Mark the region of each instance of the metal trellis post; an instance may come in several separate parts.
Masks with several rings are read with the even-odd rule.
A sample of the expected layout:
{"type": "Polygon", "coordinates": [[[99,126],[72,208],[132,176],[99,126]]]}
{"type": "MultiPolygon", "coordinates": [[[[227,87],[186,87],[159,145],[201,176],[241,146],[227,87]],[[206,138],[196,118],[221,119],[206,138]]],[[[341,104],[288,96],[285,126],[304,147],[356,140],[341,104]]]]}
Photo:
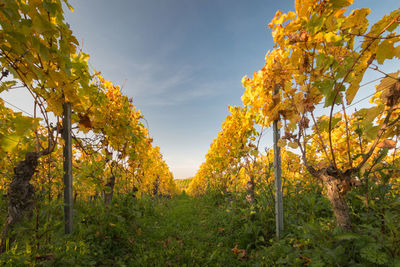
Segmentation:
{"type": "Polygon", "coordinates": [[[63,172],[64,188],[64,212],[65,230],[65,234],[71,234],[73,231],[73,200],[72,177],[72,148],[71,125],[71,103],[65,102],[63,106],[64,110],[63,119],[62,121],[63,125],[63,137],[64,141],[63,156],[64,160],[63,165],[64,174],[63,172]]]}
{"type": "MultiPolygon", "coordinates": [[[[283,198],[282,189],[281,166],[281,158],[280,147],[278,146],[278,142],[280,138],[280,130],[278,127],[278,120],[273,121],[273,130],[274,152],[274,166],[275,188],[275,206],[276,228],[276,232],[277,238],[280,238],[284,228],[283,221],[283,198]]],[[[274,95],[279,93],[279,88],[280,87],[276,86],[274,91],[274,95]]]]}

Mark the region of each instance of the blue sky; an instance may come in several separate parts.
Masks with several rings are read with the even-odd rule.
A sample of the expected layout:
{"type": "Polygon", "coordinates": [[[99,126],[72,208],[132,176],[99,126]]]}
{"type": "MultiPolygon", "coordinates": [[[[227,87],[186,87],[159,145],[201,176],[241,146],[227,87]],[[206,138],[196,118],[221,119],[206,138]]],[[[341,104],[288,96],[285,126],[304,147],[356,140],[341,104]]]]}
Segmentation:
{"type": "MultiPolygon", "coordinates": [[[[240,98],[243,92],[241,80],[244,75],[250,75],[263,66],[265,53],[273,46],[271,34],[267,26],[277,10],[288,11],[294,9],[294,1],[240,0],[231,1],[225,0],[135,0],[131,1],[115,0],[71,0],[74,12],[66,11],[66,18],[78,39],[83,45],[83,49],[91,55],[91,65],[102,72],[105,78],[117,84],[124,84],[123,93],[134,98],[134,103],[142,112],[148,121],[150,133],[156,145],[160,146],[165,159],[177,179],[193,176],[203,160],[211,142],[221,128],[221,124],[228,113],[227,105],[241,105],[240,98]]],[[[369,0],[356,0],[354,7],[370,7],[373,11],[372,17],[379,17],[400,5],[396,0],[373,1],[369,0]]],[[[271,137],[266,135],[265,145],[270,144],[271,137]]]]}
{"type": "MultiPolygon", "coordinates": [[[[154,143],[161,147],[161,151],[175,178],[186,178],[194,175],[204,158],[212,141],[220,130],[223,121],[228,113],[228,105],[241,105],[240,97],[244,92],[240,81],[245,74],[249,76],[263,66],[266,52],[273,47],[271,33],[267,26],[278,9],[284,12],[294,9],[294,0],[273,1],[267,0],[97,0],[69,0],[76,11],[71,12],[66,8],[66,20],[82,45],[84,51],[91,55],[90,65],[102,72],[104,77],[116,84],[124,85],[123,93],[133,98],[134,104],[142,111],[149,124],[150,135],[154,138],[154,143]]],[[[400,6],[398,0],[355,0],[354,8],[369,7],[372,11],[370,17],[373,21],[400,6]]],[[[14,90],[7,93],[2,93],[1,97],[7,101],[29,111],[33,110],[32,98],[14,90]]],[[[262,141],[262,146],[271,146],[272,137],[270,131],[262,141]]],[[[372,90],[363,89],[356,97],[355,102],[372,90]]]]}

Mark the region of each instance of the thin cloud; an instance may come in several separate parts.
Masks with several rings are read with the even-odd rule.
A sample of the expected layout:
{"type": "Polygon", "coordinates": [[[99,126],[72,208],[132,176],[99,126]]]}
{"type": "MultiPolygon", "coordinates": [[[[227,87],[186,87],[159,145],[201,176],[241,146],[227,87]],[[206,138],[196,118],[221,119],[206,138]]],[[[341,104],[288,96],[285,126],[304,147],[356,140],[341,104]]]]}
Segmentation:
{"type": "Polygon", "coordinates": [[[164,94],[182,86],[182,85],[187,84],[194,80],[193,77],[193,71],[188,67],[184,67],[178,70],[174,71],[171,70],[166,72],[166,69],[172,69],[168,66],[162,66],[158,64],[147,63],[143,65],[136,65],[132,66],[131,71],[129,82],[129,91],[138,96],[152,96],[164,94]]]}
{"type": "Polygon", "coordinates": [[[157,95],[157,94],[150,96],[146,96],[142,104],[148,106],[173,106],[182,104],[203,98],[215,97],[223,94],[224,85],[218,82],[212,83],[213,82],[197,85],[189,80],[184,83],[180,83],[180,88],[173,87],[166,88],[166,91],[157,95]]]}

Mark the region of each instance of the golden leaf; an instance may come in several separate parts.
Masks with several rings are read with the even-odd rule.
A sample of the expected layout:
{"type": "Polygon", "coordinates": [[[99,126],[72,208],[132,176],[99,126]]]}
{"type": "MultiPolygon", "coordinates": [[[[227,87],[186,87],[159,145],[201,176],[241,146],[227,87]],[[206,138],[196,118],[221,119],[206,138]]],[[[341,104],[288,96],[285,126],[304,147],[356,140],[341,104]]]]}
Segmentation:
{"type": "Polygon", "coordinates": [[[288,146],[293,149],[297,149],[298,147],[298,143],[296,142],[289,142],[288,146]]]}
{"type": "Polygon", "coordinates": [[[283,147],[286,146],[286,140],[282,139],[279,139],[277,144],[279,147],[283,147]]]}
{"type": "Polygon", "coordinates": [[[392,59],[394,55],[395,50],[393,41],[392,39],[388,39],[386,40],[385,40],[378,46],[376,54],[376,59],[379,64],[383,64],[386,59],[392,59]]]}

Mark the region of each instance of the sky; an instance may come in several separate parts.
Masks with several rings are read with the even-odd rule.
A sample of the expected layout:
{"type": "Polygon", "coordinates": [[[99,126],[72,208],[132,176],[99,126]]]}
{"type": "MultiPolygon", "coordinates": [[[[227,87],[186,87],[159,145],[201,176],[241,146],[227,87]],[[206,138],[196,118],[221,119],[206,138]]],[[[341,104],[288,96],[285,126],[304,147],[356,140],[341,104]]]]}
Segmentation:
{"type": "Polygon", "coordinates": [[[154,144],[160,146],[164,158],[176,178],[185,178],[193,176],[203,161],[212,141],[217,135],[228,112],[228,105],[241,105],[240,98],[244,90],[241,84],[241,79],[245,74],[252,73],[263,65],[265,54],[273,45],[271,34],[267,32],[266,27],[278,9],[286,9],[292,5],[291,1],[282,2],[270,1],[183,0],[153,1],[145,0],[125,1],[98,1],[70,1],[75,12],[67,12],[66,19],[84,48],[91,56],[91,65],[102,72],[105,78],[119,84],[124,84],[123,93],[133,98],[133,102],[142,112],[148,122],[150,133],[154,140],[154,144]]]}
{"type": "MultiPolygon", "coordinates": [[[[262,68],[266,52],[273,48],[271,32],[267,27],[278,9],[284,12],[294,9],[294,0],[273,1],[267,0],[91,0],[69,0],[75,11],[65,10],[66,20],[82,45],[83,51],[90,54],[90,65],[102,73],[104,78],[116,84],[123,85],[123,93],[132,98],[135,106],[140,109],[147,121],[150,134],[154,141],[154,145],[160,146],[164,159],[177,179],[185,178],[193,176],[203,161],[211,143],[221,129],[221,125],[228,113],[228,105],[241,105],[241,96],[244,90],[240,81],[244,75],[251,76],[253,72],[262,68]]],[[[370,17],[374,20],[400,6],[397,0],[355,0],[354,8],[369,7],[373,11],[370,17]]],[[[16,103],[29,110],[32,105],[17,92],[2,96],[9,102],[16,103]]],[[[263,141],[263,146],[270,146],[272,142],[272,134],[266,134],[263,141]]]]}

